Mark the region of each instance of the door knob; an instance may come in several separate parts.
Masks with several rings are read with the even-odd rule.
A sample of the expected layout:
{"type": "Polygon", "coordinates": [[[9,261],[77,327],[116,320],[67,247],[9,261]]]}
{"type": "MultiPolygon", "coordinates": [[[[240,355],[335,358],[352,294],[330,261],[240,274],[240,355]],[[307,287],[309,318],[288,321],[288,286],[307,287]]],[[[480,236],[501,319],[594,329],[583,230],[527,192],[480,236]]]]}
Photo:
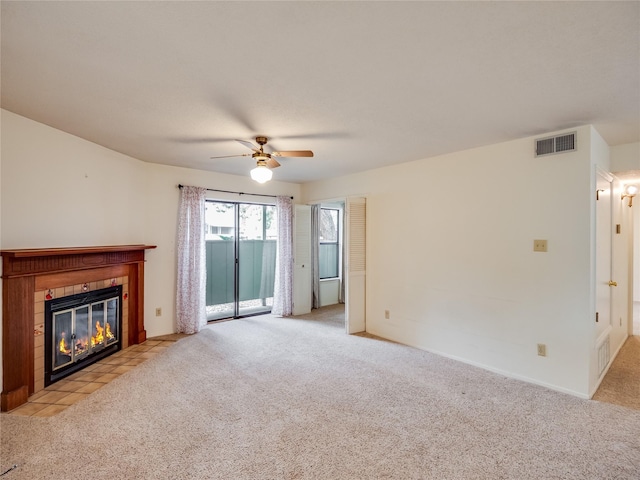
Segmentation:
{"type": "Polygon", "coordinates": [[[613,286],[615,287],[617,286],[617,282],[613,281],[609,281],[608,284],[609,286],[613,286]]]}

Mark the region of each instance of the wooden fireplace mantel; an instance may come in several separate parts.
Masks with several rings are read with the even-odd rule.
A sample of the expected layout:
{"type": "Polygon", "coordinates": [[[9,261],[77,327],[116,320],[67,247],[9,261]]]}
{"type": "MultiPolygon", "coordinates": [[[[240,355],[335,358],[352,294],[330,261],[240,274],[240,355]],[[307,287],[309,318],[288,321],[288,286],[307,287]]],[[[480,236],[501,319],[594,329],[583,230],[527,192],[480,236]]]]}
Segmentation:
{"type": "Polygon", "coordinates": [[[111,246],[29,249],[13,249],[0,251],[2,258],[3,299],[2,308],[2,342],[3,388],[0,397],[0,411],[7,411],[25,403],[34,390],[34,295],[37,290],[91,282],[106,278],[125,276],[129,277],[128,345],[141,343],[146,340],[146,331],[144,327],[144,262],[145,250],[157,247],[152,245],[118,245],[111,246]]]}

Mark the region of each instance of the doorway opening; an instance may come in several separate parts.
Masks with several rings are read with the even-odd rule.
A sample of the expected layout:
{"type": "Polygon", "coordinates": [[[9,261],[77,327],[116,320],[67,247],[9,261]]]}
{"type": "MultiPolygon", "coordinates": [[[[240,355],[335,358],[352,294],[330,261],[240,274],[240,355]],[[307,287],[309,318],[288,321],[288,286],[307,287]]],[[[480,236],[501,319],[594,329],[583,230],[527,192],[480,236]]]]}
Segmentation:
{"type": "Polygon", "coordinates": [[[277,244],[277,226],[276,209],[275,205],[207,200],[205,204],[206,252],[206,268],[207,272],[206,293],[207,320],[211,321],[270,313],[273,303],[273,298],[277,244]]]}
{"type": "Polygon", "coordinates": [[[318,220],[317,239],[318,270],[314,273],[319,277],[314,282],[314,294],[318,300],[313,304],[316,308],[344,303],[343,274],[342,270],[343,262],[343,236],[344,202],[338,202],[319,204],[318,220]]]}
{"type": "Polygon", "coordinates": [[[318,215],[311,215],[312,205],[296,205],[296,239],[294,277],[294,315],[305,314],[311,311],[312,297],[318,299],[318,307],[344,303],[345,307],[344,323],[346,332],[352,334],[366,331],[366,197],[349,197],[345,199],[325,200],[313,205],[318,215]],[[313,260],[313,269],[304,267],[313,260]],[[318,219],[312,228],[312,216],[318,219]],[[312,254],[312,243],[318,249],[312,254]],[[325,233],[320,232],[323,220],[325,233]],[[327,277],[321,279],[321,272],[325,272],[327,277]],[[320,248],[327,249],[320,255],[320,248]],[[320,215],[324,209],[325,215],[320,215]],[[325,238],[332,241],[325,242],[325,238]]]}

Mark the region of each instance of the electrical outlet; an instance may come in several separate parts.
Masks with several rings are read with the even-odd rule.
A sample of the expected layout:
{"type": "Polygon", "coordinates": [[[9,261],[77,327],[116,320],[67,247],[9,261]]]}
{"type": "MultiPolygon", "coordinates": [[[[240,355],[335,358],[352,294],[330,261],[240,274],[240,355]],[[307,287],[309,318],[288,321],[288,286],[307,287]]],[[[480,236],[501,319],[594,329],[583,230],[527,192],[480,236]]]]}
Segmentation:
{"type": "Polygon", "coordinates": [[[385,319],[390,319],[390,312],[389,310],[385,310],[384,315],[385,315],[385,319]]]}
{"type": "Polygon", "coordinates": [[[158,317],[162,315],[162,309],[159,307],[155,309],[155,315],[158,317]]]}
{"type": "Polygon", "coordinates": [[[547,240],[539,239],[538,240],[534,240],[533,251],[538,252],[547,252],[547,240]]]}
{"type": "Polygon", "coordinates": [[[546,356],[546,345],[544,344],[537,344],[537,354],[540,356],[546,356]]]}

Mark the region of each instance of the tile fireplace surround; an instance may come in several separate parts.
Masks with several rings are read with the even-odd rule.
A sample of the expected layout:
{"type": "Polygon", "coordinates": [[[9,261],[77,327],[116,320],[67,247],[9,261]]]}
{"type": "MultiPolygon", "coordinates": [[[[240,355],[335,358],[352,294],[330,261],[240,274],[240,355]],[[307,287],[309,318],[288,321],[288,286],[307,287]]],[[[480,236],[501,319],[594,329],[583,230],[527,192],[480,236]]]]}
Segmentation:
{"type": "Polygon", "coordinates": [[[0,251],[3,260],[2,345],[3,388],[0,397],[0,410],[4,412],[11,410],[27,402],[28,397],[44,388],[44,304],[46,297],[58,298],[90,290],[96,290],[113,285],[123,285],[123,303],[122,348],[146,341],[146,332],[144,325],[144,262],[145,250],[156,247],[148,245],[122,245],[118,246],[38,249],[4,250],[0,251]]]}

